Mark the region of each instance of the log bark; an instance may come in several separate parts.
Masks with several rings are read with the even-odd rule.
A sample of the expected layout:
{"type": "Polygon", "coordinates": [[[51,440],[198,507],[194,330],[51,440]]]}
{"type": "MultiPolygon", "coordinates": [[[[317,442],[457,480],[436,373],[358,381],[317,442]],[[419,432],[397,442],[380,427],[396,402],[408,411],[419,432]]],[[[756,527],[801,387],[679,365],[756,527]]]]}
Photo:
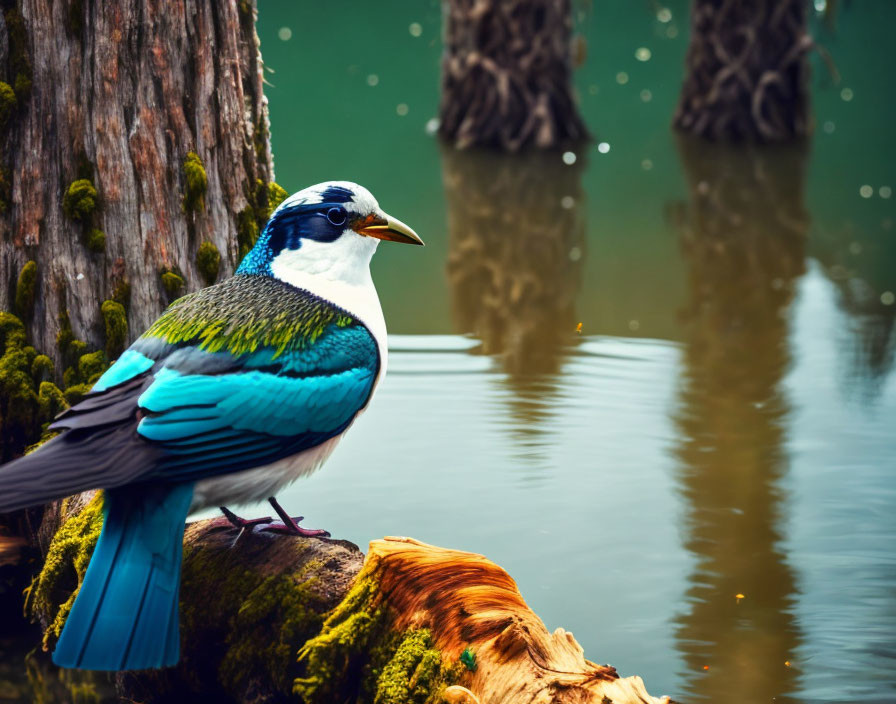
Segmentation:
{"type": "Polygon", "coordinates": [[[107,346],[109,324],[100,308],[105,300],[118,300],[126,309],[127,329],[109,352],[113,355],[154,320],[172,297],[199,287],[217,275],[213,252],[206,244],[210,261],[196,263],[200,246],[207,241],[219,252],[221,276],[230,273],[238,261],[237,218],[245,208],[256,205],[256,185],[273,181],[261,63],[251,0],[182,0],[175,2],[136,0],[48,2],[44,0],[6,0],[0,22],[0,119],[5,115],[0,152],[0,310],[15,311],[26,322],[30,343],[56,360],[57,374],[64,366],[55,352],[61,314],[68,313],[73,335],[94,349],[107,346]],[[28,262],[34,262],[31,292],[16,287],[28,262]]]}
{"type": "MultiPolygon", "coordinates": [[[[181,596],[182,659],[175,669],[119,674],[116,688],[124,701],[167,702],[212,697],[221,702],[370,702],[374,704],[461,702],[482,704],[567,702],[605,704],[658,704],[669,699],[650,697],[639,677],[621,678],[612,667],[588,662],[572,634],[560,628],[551,634],[525,603],[509,574],[481,555],[439,548],[404,537],[374,540],[365,558],[354,544],[339,540],[294,538],[256,531],[244,533],[234,545],[238,532],[221,518],[189,525],[185,537],[181,596]]],[[[46,629],[51,628],[60,605],[78,585],[76,570],[56,570],[63,576],[52,584],[37,583],[30,595],[30,604],[46,629]]],[[[94,503],[83,510],[48,511],[44,534],[58,533],[59,521],[87,519],[77,532],[89,537],[88,524],[102,521],[94,503]]],[[[49,545],[50,557],[58,555],[57,546],[49,545]]]]}
{"type": "Polygon", "coordinates": [[[686,60],[686,76],[674,121],[675,128],[717,141],[742,141],[775,142],[791,140],[806,135],[810,131],[808,84],[809,71],[806,54],[814,45],[807,31],[807,1],[803,0],[752,0],[748,2],[729,2],[725,0],[694,0],[692,5],[691,38],[686,60]]]}
{"type": "Polygon", "coordinates": [[[572,26],[570,0],[447,0],[444,4],[444,50],[442,62],[442,89],[439,132],[442,138],[460,148],[478,145],[513,152],[525,147],[551,148],[587,139],[588,131],[579,113],[571,84],[572,60],[571,40],[572,26]]]}

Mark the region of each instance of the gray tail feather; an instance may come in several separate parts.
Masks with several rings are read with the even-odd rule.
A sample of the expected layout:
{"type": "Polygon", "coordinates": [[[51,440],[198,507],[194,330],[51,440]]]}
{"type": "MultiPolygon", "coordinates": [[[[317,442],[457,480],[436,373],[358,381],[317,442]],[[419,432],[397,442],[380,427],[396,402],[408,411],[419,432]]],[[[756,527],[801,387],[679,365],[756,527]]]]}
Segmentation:
{"type": "Polygon", "coordinates": [[[74,430],[65,432],[49,441],[30,454],[0,466],[0,514],[42,504],[91,489],[116,487],[137,480],[151,465],[146,453],[135,447],[139,442],[133,424],[108,425],[91,432],[74,430]]]}

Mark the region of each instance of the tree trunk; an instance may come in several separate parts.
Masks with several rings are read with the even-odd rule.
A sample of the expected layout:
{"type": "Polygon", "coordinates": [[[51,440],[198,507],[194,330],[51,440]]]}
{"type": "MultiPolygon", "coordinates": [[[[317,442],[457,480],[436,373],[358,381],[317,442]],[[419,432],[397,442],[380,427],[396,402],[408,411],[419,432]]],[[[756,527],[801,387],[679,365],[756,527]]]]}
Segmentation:
{"type": "MultiPolygon", "coordinates": [[[[186,530],[181,595],[181,664],[171,669],[118,674],[117,689],[124,701],[155,702],[188,701],[211,698],[221,702],[273,702],[403,704],[436,704],[444,701],[471,704],[573,703],[656,704],[669,700],[649,697],[639,677],[620,678],[613,668],[588,662],[571,634],[559,628],[552,634],[526,605],[509,574],[483,556],[435,547],[406,538],[374,540],[365,559],[355,545],[341,540],[296,538],[248,530],[241,535],[222,518],[191,524],[186,530]]],[[[64,617],[64,605],[84,574],[77,570],[91,554],[102,519],[99,503],[75,499],[60,510],[48,511],[41,539],[53,534],[46,568],[29,594],[29,606],[47,630],[46,646],[52,648],[64,617]]],[[[75,675],[83,686],[97,688],[97,678],[91,675],[75,675]]],[[[58,676],[52,667],[43,670],[46,680],[58,676]]]]}
{"type": "Polygon", "coordinates": [[[691,37],[686,63],[687,72],[674,122],[677,129],[714,140],[772,142],[790,140],[807,134],[810,128],[808,113],[808,65],[805,54],[814,45],[807,31],[807,0],[752,0],[748,2],[731,2],[727,0],[694,0],[692,8],[691,37]]]}
{"type": "Polygon", "coordinates": [[[31,344],[55,359],[57,373],[66,363],[56,345],[61,316],[67,315],[73,336],[114,356],[158,316],[170,299],[231,272],[238,261],[238,216],[245,208],[258,206],[257,184],[273,181],[267,115],[252,0],[113,1],[79,0],[7,0],[0,25],[0,119],[4,119],[0,195],[0,307],[24,318],[31,344]],[[126,308],[127,330],[123,330],[113,305],[100,309],[105,300],[115,300],[126,308]]]}
{"type": "Polygon", "coordinates": [[[478,145],[513,151],[529,146],[551,148],[586,139],[588,132],[581,117],[572,91],[571,8],[569,0],[445,0],[444,52],[442,63],[442,90],[439,131],[443,138],[460,148],[478,145]]]}

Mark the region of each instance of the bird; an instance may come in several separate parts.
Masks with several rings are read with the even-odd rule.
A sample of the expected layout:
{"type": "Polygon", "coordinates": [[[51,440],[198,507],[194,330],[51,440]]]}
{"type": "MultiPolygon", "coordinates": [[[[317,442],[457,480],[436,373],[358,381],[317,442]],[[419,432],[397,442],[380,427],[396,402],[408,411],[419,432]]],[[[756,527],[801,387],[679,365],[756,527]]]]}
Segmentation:
{"type": "Polygon", "coordinates": [[[242,520],[225,504],[270,500],[283,522],[274,528],[297,535],[328,535],[326,531],[304,529],[272,498],[289,483],[318,469],[368,404],[387,367],[386,326],[369,265],[380,240],[419,245],[424,243],[410,227],[384,212],[368,189],[349,181],[328,181],[288,196],[276,209],[231,278],[178,299],[112,364],[80,402],[59,414],[49,428],[61,432],[32,453],[0,467],[0,514],[93,489],[103,489],[103,526],[77,597],[52,655],[59,667],[113,671],[157,668],[177,664],[179,656],[178,606],[183,533],[188,513],[220,505],[228,519],[243,530],[272,519],[242,520]]]}

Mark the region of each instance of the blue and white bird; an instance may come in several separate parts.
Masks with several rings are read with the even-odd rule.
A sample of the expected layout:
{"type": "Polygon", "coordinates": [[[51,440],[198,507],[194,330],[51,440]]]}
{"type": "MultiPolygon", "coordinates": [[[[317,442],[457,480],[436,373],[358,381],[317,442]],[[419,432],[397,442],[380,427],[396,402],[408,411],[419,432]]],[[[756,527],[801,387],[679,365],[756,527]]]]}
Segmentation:
{"type": "MultiPolygon", "coordinates": [[[[380,240],[424,244],[408,226],[384,213],[368,190],[351,182],[327,182],[292,195],[279,206],[232,278],[177,300],[99,379],[82,401],[60,415],[51,427],[63,432],[32,453],[0,468],[0,514],[91,489],[104,489],[104,521],[100,538],[52,658],[60,666],[95,670],[126,670],[170,666],[179,660],[178,605],[183,531],[188,513],[210,506],[261,501],[320,466],[368,403],[386,368],[386,327],[368,266],[380,240]]],[[[327,535],[301,528],[271,499],[284,523],[278,529],[300,535],[327,535]]],[[[235,526],[248,527],[259,521],[244,521],[225,509],[235,526]]]]}

